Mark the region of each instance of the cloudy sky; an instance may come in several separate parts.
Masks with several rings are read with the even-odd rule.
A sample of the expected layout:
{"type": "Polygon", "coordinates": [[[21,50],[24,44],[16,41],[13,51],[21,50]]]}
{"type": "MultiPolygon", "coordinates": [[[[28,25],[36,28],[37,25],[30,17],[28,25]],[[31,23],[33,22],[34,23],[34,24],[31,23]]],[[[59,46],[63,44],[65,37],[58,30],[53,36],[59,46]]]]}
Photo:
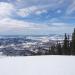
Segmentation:
{"type": "Polygon", "coordinates": [[[75,27],[75,0],[0,0],[0,35],[33,35],[31,34],[40,35],[38,34],[42,35],[60,33],[58,34],[62,33],[62,34],[66,33],[70,33],[72,32],[74,27],[75,27]]]}

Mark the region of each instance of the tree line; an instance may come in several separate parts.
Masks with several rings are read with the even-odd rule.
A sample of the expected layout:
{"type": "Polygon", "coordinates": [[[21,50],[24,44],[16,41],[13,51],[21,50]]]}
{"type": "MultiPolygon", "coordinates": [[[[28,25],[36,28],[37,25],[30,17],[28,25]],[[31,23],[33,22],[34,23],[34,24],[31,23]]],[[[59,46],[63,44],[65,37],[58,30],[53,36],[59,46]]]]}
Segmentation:
{"type": "Polygon", "coordinates": [[[50,51],[51,54],[56,55],[75,55],[75,29],[74,27],[74,31],[73,31],[71,39],[70,39],[69,35],[68,35],[65,33],[64,39],[62,44],[59,42],[58,41],[56,46],[52,46],[49,51],[50,51]]]}
{"type": "MultiPolygon", "coordinates": [[[[75,55],[75,29],[74,27],[74,31],[73,31],[71,39],[70,40],[70,36],[65,33],[63,43],[61,43],[57,41],[57,44],[53,45],[49,48],[49,51],[47,51],[46,50],[45,55],[75,55]]],[[[38,52],[37,55],[42,55],[42,53],[38,52]]]]}

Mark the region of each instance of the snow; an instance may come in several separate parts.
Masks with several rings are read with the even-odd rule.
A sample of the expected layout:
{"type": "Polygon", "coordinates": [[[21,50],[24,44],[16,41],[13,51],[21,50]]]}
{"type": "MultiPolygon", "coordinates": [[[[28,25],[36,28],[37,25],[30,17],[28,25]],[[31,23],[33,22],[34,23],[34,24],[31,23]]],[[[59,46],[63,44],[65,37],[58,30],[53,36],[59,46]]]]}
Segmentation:
{"type": "Polygon", "coordinates": [[[32,56],[18,57],[7,57],[3,56],[5,57],[0,57],[0,75],[75,75],[75,57],[73,56],[32,56]]]}

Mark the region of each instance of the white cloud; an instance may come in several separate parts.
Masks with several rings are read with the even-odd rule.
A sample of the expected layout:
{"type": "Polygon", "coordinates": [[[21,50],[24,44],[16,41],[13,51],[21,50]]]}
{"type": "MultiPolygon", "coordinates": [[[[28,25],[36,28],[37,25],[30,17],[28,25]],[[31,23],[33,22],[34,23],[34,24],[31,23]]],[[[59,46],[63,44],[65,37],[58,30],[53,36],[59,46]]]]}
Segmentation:
{"type": "Polygon", "coordinates": [[[48,26],[47,25],[43,25],[34,23],[28,22],[17,20],[7,18],[5,19],[0,20],[0,30],[4,29],[2,30],[6,29],[4,30],[10,30],[8,29],[13,30],[23,30],[21,29],[25,30],[29,29],[33,30],[38,29],[36,30],[44,28],[43,29],[48,28],[48,26]]]}
{"type": "Polygon", "coordinates": [[[57,18],[51,18],[49,21],[49,23],[61,22],[61,20],[57,18]]]}
{"type": "MultiPolygon", "coordinates": [[[[70,25],[69,25],[66,23],[57,23],[60,21],[58,20],[55,18],[54,17],[51,21],[50,19],[50,23],[47,24],[46,22],[46,24],[42,23],[43,24],[28,22],[20,20],[11,19],[9,16],[13,14],[11,13],[15,10],[16,10],[15,13],[16,13],[20,16],[23,17],[27,16],[31,14],[34,14],[39,15],[43,13],[47,13],[47,11],[48,9],[53,10],[59,6],[59,4],[60,6],[63,0],[57,1],[59,0],[53,1],[55,0],[49,0],[52,1],[52,4],[48,2],[50,4],[39,5],[41,4],[37,5],[34,5],[22,8],[15,8],[14,5],[13,5],[10,3],[0,2],[0,19],[1,17],[0,24],[0,34],[2,32],[6,32],[12,34],[12,32],[16,32],[16,31],[18,32],[14,34],[27,32],[27,34],[30,33],[37,33],[35,31],[39,32],[40,33],[48,32],[46,33],[54,32],[58,32],[56,33],[61,32],[59,33],[64,32],[66,32],[70,30],[70,31],[75,27],[70,25]],[[59,3],[56,3],[57,2],[59,3]]],[[[57,13],[61,13],[61,12],[60,8],[58,11],[57,9],[57,13]]],[[[44,0],[44,4],[46,1],[44,0]]]]}
{"type": "MultiPolygon", "coordinates": [[[[29,2],[28,1],[23,2],[25,3],[25,2],[29,5],[29,6],[22,8],[18,9],[17,14],[21,16],[21,17],[25,17],[31,14],[34,14],[39,15],[43,13],[47,13],[47,10],[53,10],[57,8],[62,4],[64,0],[59,0],[61,1],[57,0],[52,0],[54,1],[50,0],[46,0],[48,1],[43,0],[39,1],[40,0],[34,0],[36,1],[31,0],[30,2],[33,3],[36,3],[37,1],[37,3],[35,6],[35,4],[31,5],[28,4],[29,2]],[[38,3],[38,2],[41,2],[44,4],[39,3],[41,4],[38,3]],[[38,4],[39,4],[38,6],[37,4],[38,4]]],[[[62,11],[59,10],[56,12],[60,13],[62,11]]]]}
{"type": "Polygon", "coordinates": [[[27,8],[27,6],[35,5],[39,4],[37,5],[50,5],[59,4],[63,3],[64,0],[16,0],[16,1],[21,3],[22,7],[24,4],[27,8]]]}
{"type": "Polygon", "coordinates": [[[43,10],[35,12],[36,15],[39,15],[43,13],[47,13],[47,10],[43,10]]]}
{"type": "Polygon", "coordinates": [[[75,12],[75,0],[71,0],[71,2],[68,6],[67,10],[66,11],[66,15],[70,15],[75,12]]]}
{"type": "Polygon", "coordinates": [[[37,8],[33,6],[34,7],[25,8],[19,9],[17,13],[19,15],[23,17],[27,16],[34,11],[36,11],[37,8]]]}
{"type": "Polygon", "coordinates": [[[34,33],[33,34],[35,33],[35,34],[46,33],[47,31],[47,34],[52,32],[59,33],[71,32],[74,27],[75,26],[72,26],[66,23],[56,23],[58,22],[54,23],[50,23],[46,24],[48,23],[44,24],[43,22],[43,24],[28,22],[23,21],[19,20],[21,21],[12,19],[9,18],[4,19],[0,20],[0,34],[3,33],[1,34],[7,33],[8,35],[8,33],[12,34],[13,31],[15,35],[16,34],[24,34],[24,31],[27,35],[28,34],[34,33]],[[35,32],[39,32],[37,33],[35,32]],[[69,30],[69,31],[68,32],[68,30],[69,30]]]}
{"type": "Polygon", "coordinates": [[[53,25],[51,26],[60,27],[65,27],[69,25],[70,24],[59,22],[55,22],[51,23],[53,25]]]}
{"type": "MultiPolygon", "coordinates": [[[[57,8],[60,5],[63,3],[63,0],[60,0],[60,1],[59,0],[47,0],[47,1],[43,0],[40,1],[40,0],[35,0],[36,1],[32,0],[30,1],[30,0],[24,1],[24,0],[16,0],[17,2],[19,2],[19,5],[16,5],[16,7],[14,6],[14,4],[11,4],[12,3],[0,2],[0,17],[6,17],[12,14],[13,11],[14,11],[14,13],[17,13],[19,16],[24,17],[30,15],[30,14],[36,14],[36,15],[39,15],[43,13],[47,13],[47,11],[49,9],[53,10],[53,9],[57,8]],[[36,5],[36,3],[40,5],[36,5]],[[21,7],[21,5],[24,7],[21,7]],[[31,4],[33,4],[32,6],[31,4]],[[25,6],[26,4],[27,6],[25,6]],[[32,3],[30,4],[30,3],[32,3]],[[41,4],[41,3],[43,3],[41,4]],[[22,4],[21,4],[22,3],[22,4]],[[14,11],[15,10],[15,11],[14,11]]],[[[58,11],[59,13],[60,11],[58,11]]]]}
{"type": "Polygon", "coordinates": [[[12,12],[13,9],[14,11],[14,6],[11,4],[3,2],[0,2],[0,18],[4,18],[10,16],[12,12]]]}
{"type": "Polygon", "coordinates": [[[18,10],[17,14],[23,17],[27,16],[33,13],[34,14],[39,15],[43,13],[47,13],[47,10],[41,8],[37,6],[33,6],[31,7],[23,8],[18,10]]]}

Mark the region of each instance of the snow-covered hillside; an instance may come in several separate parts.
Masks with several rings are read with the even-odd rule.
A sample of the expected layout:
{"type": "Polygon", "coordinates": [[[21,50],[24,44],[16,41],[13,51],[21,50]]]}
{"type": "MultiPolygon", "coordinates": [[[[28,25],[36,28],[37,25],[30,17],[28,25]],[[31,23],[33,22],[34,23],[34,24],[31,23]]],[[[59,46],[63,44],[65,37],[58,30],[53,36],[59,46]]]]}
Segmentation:
{"type": "Polygon", "coordinates": [[[75,57],[71,56],[34,56],[32,57],[1,57],[0,60],[0,75],[75,75],[75,57]]]}

